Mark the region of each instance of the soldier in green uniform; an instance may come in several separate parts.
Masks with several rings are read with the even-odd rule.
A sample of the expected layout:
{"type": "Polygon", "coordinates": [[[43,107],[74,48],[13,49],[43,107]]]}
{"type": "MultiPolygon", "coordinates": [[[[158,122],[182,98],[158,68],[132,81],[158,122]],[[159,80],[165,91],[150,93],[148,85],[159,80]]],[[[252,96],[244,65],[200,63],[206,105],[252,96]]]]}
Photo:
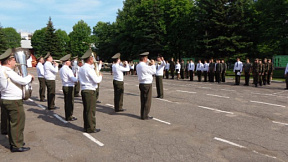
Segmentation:
{"type": "Polygon", "coordinates": [[[252,69],[253,75],[253,82],[255,85],[255,87],[257,87],[259,79],[260,66],[258,62],[258,58],[257,60],[256,58],[253,64],[253,71],[252,69]]]}
{"type": "Polygon", "coordinates": [[[243,67],[244,68],[245,82],[244,86],[249,86],[250,75],[252,67],[252,66],[249,59],[247,57],[246,62],[243,67]]]}
{"type": "Polygon", "coordinates": [[[271,59],[268,59],[267,70],[267,84],[270,85],[272,76],[273,76],[273,62],[272,64],[271,59]]]}
{"type": "Polygon", "coordinates": [[[221,81],[221,74],[222,68],[221,70],[222,66],[219,59],[217,59],[216,62],[215,74],[216,82],[220,83],[221,81]]]}
{"type": "Polygon", "coordinates": [[[173,79],[174,79],[175,65],[174,59],[172,58],[171,57],[170,66],[170,71],[172,78],[173,79]]]}
{"type": "Polygon", "coordinates": [[[267,72],[268,66],[267,60],[268,59],[264,58],[262,68],[263,66],[263,76],[262,74],[263,85],[266,85],[267,81],[268,70],[267,72]]]}
{"type": "Polygon", "coordinates": [[[259,60],[259,85],[262,86],[263,80],[262,81],[263,76],[263,72],[264,68],[263,67],[262,60],[259,60]]]}
{"type": "Polygon", "coordinates": [[[28,147],[24,147],[24,135],[23,135],[25,124],[25,114],[23,104],[22,94],[22,90],[21,86],[26,85],[31,82],[35,78],[29,74],[25,77],[22,77],[12,70],[15,68],[16,62],[14,56],[15,51],[11,49],[7,49],[5,53],[0,56],[0,59],[3,66],[2,67],[0,75],[1,104],[1,108],[7,112],[8,122],[8,132],[10,148],[11,152],[25,152],[31,149],[28,147]]]}
{"type": "Polygon", "coordinates": [[[222,59],[221,64],[222,64],[222,68],[220,69],[222,69],[221,76],[221,81],[224,82],[225,82],[225,77],[227,69],[227,65],[224,60],[225,59],[222,59]]]}

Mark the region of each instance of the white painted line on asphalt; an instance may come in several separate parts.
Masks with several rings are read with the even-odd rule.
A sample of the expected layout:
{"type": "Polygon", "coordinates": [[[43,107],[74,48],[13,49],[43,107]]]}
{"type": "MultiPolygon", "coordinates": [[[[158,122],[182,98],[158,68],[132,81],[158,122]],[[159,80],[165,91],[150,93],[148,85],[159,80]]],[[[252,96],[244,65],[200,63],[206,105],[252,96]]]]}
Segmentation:
{"type": "Polygon", "coordinates": [[[272,121],[273,123],[278,124],[284,125],[288,126],[288,123],[284,123],[275,121],[272,121]]]}
{"type": "Polygon", "coordinates": [[[178,92],[191,93],[196,94],[194,93],[198,93],[196,92],[185,91],[179,90],[175,90],[178,92]]]}
{"type": "Polygon", "coordinates": [[[216,95],[210,94],[206,94],[209,96],[218,97],[223,98],[227,98],[227,99],[231,97],[223,96],[216,95]]]}
{"type": "Polygon", "coordinates": [[[166,90],[169,90],[164,88],[163,90],[168,91],[166,90]]]}
{"type": "Polygon", "coordinates": [[[166,124],[171,125],[171,123],[158,119],[153,117],[153,120],[155,120],[166,124]]]}
{"type": "Polygon", "coordinates": [[[39,104],[36,105],[44,110],[45,110],[47,109],[43,106],[39,104]]]}
{"type": "Polygon", "coordinates": [[[265,94],[253,92],[251,92],[251,94],[255,94],[268,96],[275,96],[277,95],[269,94],[265,94]]]}
{"type": "Polygon", "coordinates": [[[56,114],[53,114],[54,116],[62,122],[66,124],[69,122],[66,121],[56,114]]]}
{"type": "Polygon", "coordinates": [[[264,104],[268,105],[281,107],[285,108],[286,106],[274,104],[264,102],[256,101],[249,101],[255,103],[264,104]]]}
{"type": "Polygon", "coordinates": [[[156,99],[167,102],[172,103],[180,104],[177,102],[175,102],[164,99],[158,98],[156,98],[156,99]]]}
{"type": "Polygon", "coordinates": [[[235,92],[236,90],[223,89],[220,90],[227,91],[235,92]]]}
{"type": "Polygon", "coordinates": [[[35,101],[29,98],[28,101],[34,102],[35,101]]]}
{"type": "Polygon", "coordinates": [[[272,156],[265,154],[260,153],[254,150],[252,151],[257,154],[263,155],[270,158],[277,159],[275,156],[272,156]]]}
{"type": "Polygon", "coordinates": [[[114,105],[110,104],[106,104],[106,105],[114,108],[114,105]]]}
{"type": "Polygon", "coordinates": [[[215,137],[214,138],[215,140],[223,142],[237,147],[242,148],[246,148],[246,147],[235,143],[221,138],[215,137]]]}
{"type": "Polygon", "coordinates": [[[102,147],[103,146],[105,145],[99,141],[89,134],[87,133],[83,133],[84,137],[85,136],[92,141],[102,147]]]}
{"type": "Polygon", "coordinates": [[[200,108],[201,108],[214,111],[224,113],[231,114],[235,114],[232,112],[230,112],[217,109],[207,107],[201,106],[197,106],[200,108]]]}
{"type": "Polygon", "coordinates": [[[201,87],[199,88],[207,89],[211,89],[211,87],[201,87]]]}
{"type": "Polygon", "coordinates": [[[287,90],[283,91],[282,91],[274,93],[272,94],[280,94],[288,91],[285,91],[287,90]]]}

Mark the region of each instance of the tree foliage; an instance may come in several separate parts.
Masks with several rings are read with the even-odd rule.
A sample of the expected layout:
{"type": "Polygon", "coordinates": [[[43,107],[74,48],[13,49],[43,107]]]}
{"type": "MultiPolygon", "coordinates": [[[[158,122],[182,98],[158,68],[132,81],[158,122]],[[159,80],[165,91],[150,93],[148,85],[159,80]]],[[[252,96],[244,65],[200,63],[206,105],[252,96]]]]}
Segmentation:
{"type": "Polygon", "coordinates": [[[7,44],[4,33],[3,34],[3,29],[1,25],[0,23],[0,52],[2,55],[3,51],[4,53],[7,48],[7,44]]]}
{"type": "Polygon", "coordinates": [[[21,45],[21,36],[14,28],[10,27],[6,28],[4,28],[2,29],[6,40],[7,46],[9,48],[13,48],[20,47],[21,45]]]}
{"type": "Polygon", "coordinates": [[[46,27],[43,28],[35,31],[32,38],[31,39],[31,44],[34,50],[36,57],[40,57],[41,55],[44,56],[46,55],[45,44],[45,37],[46,27]]]}
{"type": "Polygon", "coordinates": [[[57,58],[61,57],[61,53],[59,53],[60,47],[58,35],[55,33],[55,29],[51,20],[51,16],[48,21],[45,33],[44,44],[45,42],[44,47],[44,49],[45,53],[50,52],[52,56],[55,56],[57,58]]]}
{"type": "Polygon", "coordinates": [[[58,44],[59,48],[58,51],[58,55],[62,57],[63,56],[64,56],[68,53],[70,53],[69,44],[70,39],[66,32],[66,31],[59,29],[55,31],[55,33],[58,38],[58,44]]]}

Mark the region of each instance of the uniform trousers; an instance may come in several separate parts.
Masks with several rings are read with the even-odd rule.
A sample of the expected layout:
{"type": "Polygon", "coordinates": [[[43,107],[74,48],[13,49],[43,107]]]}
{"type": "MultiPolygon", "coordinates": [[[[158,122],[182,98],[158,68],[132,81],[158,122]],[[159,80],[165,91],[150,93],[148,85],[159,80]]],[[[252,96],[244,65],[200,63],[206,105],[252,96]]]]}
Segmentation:
{"type": "Polygon", "coordinates": [[[39,84],[39,95],[40,101],[44,101],[45,97],[45,91],[46,87],[45,78],[39,78],[38,76],[39,84]]]}
{"type": "Polygon", "coordinates": [[[81,93],[83,105],[84,109],[83,110],[84,130],[85,132],[90,133],[95,131],[96,129],[96,119],[95,115],[96,109],[96,90],[82,90],[81,93]]]}
{"type": "Polygon", "coordinates": [[[165,69],[165,74],[167,80],[169,77],[169,70],[167,69],[165,69]]]}
{"type": "Polygon", "coordinates": [[[222,71],[221,76],[221,81],[224,82],[226,81],[225,78],[226,80],[225,76],[226,72],[224,71],[222,71]]]}
{"type": "Polygon", "coordinates": [[[257,72],[253,74],[253,81],[255,85],[255,87],[257,87],[259,79],[259,73],[257,72]]]}
{"type": "Polygon", "coordinates": [[[75,86],[74,89],[74,96],[78,96],[80,91],[80,82],[78,81],[75,86]]]}
{"type": "Polygon", "coordinates": [[[245,85],[249,86],[250,74],[250,72],[244,72],[245,78],[245,85]]]}
{"type": "Polygon", "coordinates": [[[215,75],[214,71],[209,71],[209,82],[214,82],[214,75],[215,75]]]}
{"type": "Polygon", "coordinates": [[[184,79],[184,69],[180,69],[180,73],[181,79],[184,79]]]}
{"type": "Polygon", "coordinates": [[[18,148],[23,147],[24,141],[24,137],[23,133],[25,125],[25,114],[23,104],[23,100],[10,100],[2,99],[1,102],[1,108],[6,110],[7,114],[8,124],[8,132],[10,147],[13,148],[18,148]]]}
{"type": "Polygon", "coordinates": [[[197,71],[198,81],[199,82],[201,82],[202,78],[202,71],[197,71]]]}
{"type": "Polygon", "coordinates": [[[262,76],[263,85],[266,85],[267,81],[267,75],[265,71],[264,74],[262,76]]]}
{"type": "Polygon", "coordinates": [[[115,112],[118,112],[123,109],[123,102],[124,86],[124,82],[122,81],[113,80],[114,94],[114,106],[115,112]]]}
{"type": "Polygon", "coordinates": [[[97,102],[100,94],[99,90],[100,86],[100,83],[96,84],[99,86],[96,88],[96,100],[97,102]]]}
{"type": "Polygon", "coordinates": [[[172,79],[174,79],[174,75],[175,69],[171,69],[170,71],[172,79]]]}
{"type": "Polygon", "coordinates": [[[221,72],[217,71],[216,70],[215,75],[216,82],[220,83],[221,81],[221,72]]]}
{"type": "Polygon", "coordinates": [[[163,78],[162,80],[163,76],[156,76],[156,82],[157,94],[157,98],[163,98],[164,97],[163,92],[163,78]]]}
{"type": "Polygon", "coordinates": [[[54,109],[55,107],[55,80],[45,80],[47,88],[47,96],[48,110],[50,109],[54,109]]]}
{"type": "Polygon", "coordinates": [[[74,87],[72,86],[63,86],[62,88],[64,96],[64,100],[65,114],[65,118],[67,121],[72,119],[73,115],[74,105],[74,87]]]}
{"type": "Polygon", "coordinates": [[[238,72],[240,72],[240,70],[235,70],[235,84],[238,85],[240,84],[240,75],[237,75],[238,72]]]}
{"type": "MultiPolygon", "coordinates": [[[[1,107],[1,134],[7,134],[8,133],[7,126],[8,128],[7,117],[8,115],[6,109],[5,109],[1,107]]],[[[0,104],[1,102],[1,94],[0,96],[0,104]]]]}
{"type": "Polygon", "coordinates": [[[141,109],[141,113],[140,111],[141,117],[141,119],[146,120],[144,119],[148,119],[149,116],[148,115],[150,111],[152,98],[152,84],[139,84],[140,93],[141,109]]]}
{"type": "Polygon", "coordinates": [[[262,81],[263,76],[261,72],[261,76],[260,74],[259,78],[258,82],[259,80],[259,85],[262,86],[263,80],[262,81]]]}
{"type": "Polygon", "coordinates": [[[194,71],[193,70],[189,70],[190,80],[191,81],[193,81],[193,75],[194,71]]]}
{"type": "Polygon", "coordinates": [[[207,71],[203,71],[204,78],[204,82],[207,82],[207,78],[208,72],[207,71]]]}
{"type": "Polygon", "coordinates": [[[267,78],[267,84],[270,84],[271,82],[271,76],[272,78],[271,74],[272,76],[272,71],[268,71],[267,78]]]}
{"type": "Polygon", "coordinates": [[[288,89],[288,74],[286,74],[286,80],[285,78],[286,84],[286,89],[288,89]]]}

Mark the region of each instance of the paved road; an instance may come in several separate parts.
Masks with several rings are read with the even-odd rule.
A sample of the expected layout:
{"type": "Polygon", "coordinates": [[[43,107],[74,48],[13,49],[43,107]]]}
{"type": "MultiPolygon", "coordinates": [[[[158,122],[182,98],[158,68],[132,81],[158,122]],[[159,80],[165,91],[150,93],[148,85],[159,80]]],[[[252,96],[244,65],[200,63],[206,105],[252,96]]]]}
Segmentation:
{"type": "MultiPolygon", "coordinates": [[[[288,103],[288,91],[284,91],[285,83],[273,83],[269,86],[258,87],[234,86],[233,80],[228,79],[227,83],[220,84],[216,83],[206,83],[193,81],[164,79],[164,100],[156,99],[156,88],[153,88],[153,97],[150,115],[154,117],[154,120],[140,120],[140,100],[137,76],[125,76],[125,84],[124,107],[128,110],[120,114],[113,111],[113,97],[112,76],[108,73],[104,73],[104,77],[100,87],[100,95],[99,99],[102,103],[97,105],[96,120],[96,126],[102,131],[95,134],[87,134],[83,132],[82,106],[81,97],[75,98],[75,109],[74,114],[79,120],[66,123],[64,120],[63,97],[60,78],[57,76],[56,105],[61,108],[54,111],[45,110],[46,104],[38,101],[38,81],[33,81],[33,95],[30,100],[25,102],[26,118],[25,141],[31,150],[24,153],[10,153],[8,140],[6,136],[0,135],[0,161],[158,161],[208,161],[234,161],[250,161],[288,161],[288,103]]],[[[29,69],[29,73],[36,74],[36,69],[29,69]]]]}

